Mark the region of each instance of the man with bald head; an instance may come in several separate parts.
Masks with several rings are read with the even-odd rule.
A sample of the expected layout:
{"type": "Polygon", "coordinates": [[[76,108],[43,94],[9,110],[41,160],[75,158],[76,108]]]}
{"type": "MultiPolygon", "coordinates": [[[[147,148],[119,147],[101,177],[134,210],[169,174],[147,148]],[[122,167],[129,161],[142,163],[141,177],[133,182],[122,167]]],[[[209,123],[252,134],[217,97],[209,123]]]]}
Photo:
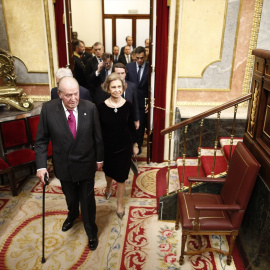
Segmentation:
{"type": "Polygon", "coordinates": [[[65,196],[68,210],[68,215],[62,226],[62,231],[68,231],[72,227],[75,220],[79,215],[79,203],[86,233],[89,239],[89,250],[95,250],[98,244],[97,232],[98,230],[95,220],[96,212],[96,206],[94,194],[94,179],[96,170],[101,170],[103,163],[103,145],[98,113],[95,105],[89,101],[79,99],[79,86],[76,80],[71,77],[63,77],[59,82],[59,99],[54,99],[43,104],[38,127],[35,148],[37,176],[44,183],[44,175],[48,173],[46,168],[47,160],[47,150],[49,141],[51,138],[53,150],[53,160],[55,176],[60,180],[63,192],[65,196]]]}

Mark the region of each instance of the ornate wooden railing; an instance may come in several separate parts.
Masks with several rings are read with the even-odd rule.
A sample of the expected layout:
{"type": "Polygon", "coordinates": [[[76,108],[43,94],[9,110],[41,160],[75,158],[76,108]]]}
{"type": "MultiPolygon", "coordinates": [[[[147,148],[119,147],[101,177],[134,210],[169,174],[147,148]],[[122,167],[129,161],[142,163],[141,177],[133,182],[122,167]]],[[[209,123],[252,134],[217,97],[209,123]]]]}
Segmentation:
{"type": "Polygon", "coordinates": [[[172,132],[176,130],[181,128],[185,128],[184,131],[184,142],[182,162],[183,169],[182,170],[182,177],[180,180],[180,190],[183,190],[184,186],[185,167],[186,153],[186,146],[188,126],[189,125],[195,122],[200,121],[200,136],[198,150],[198,165],[197,176],[199,176],[199,171],[201,164],[201,150],[203,130],[204,119],[207,117],[217,113],[217,122],[215,138],[214,149],[214,156],[212,168],[211,177],[215,177],[214,172],[218,142],[219,131],[221,111],[222,111],[234,106],[234,115],[231,134],[230,147],[229,159],[228,163],[229,165],[230,160],[233,142],[235,130],[236,117],[237,113],[238,105],[251,99],[252,94],[248,94],[246,95],[226,103],[187,119],[179,123],[165,129],[161,130],[161,135],[165,135],[168,134],[169,140],[168,168],[167,181],[167,195],[169,195],[169,187],[170,167],[171,159],[170,161],[171,153],[171,146],[172,132]]]}

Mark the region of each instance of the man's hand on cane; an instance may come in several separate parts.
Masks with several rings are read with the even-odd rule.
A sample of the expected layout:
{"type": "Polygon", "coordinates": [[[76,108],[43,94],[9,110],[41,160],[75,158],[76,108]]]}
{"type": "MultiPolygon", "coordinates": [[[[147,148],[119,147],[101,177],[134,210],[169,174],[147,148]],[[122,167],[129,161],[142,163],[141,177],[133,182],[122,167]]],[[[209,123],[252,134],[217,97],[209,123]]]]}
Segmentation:
{"type": "Polygon", "coordinates": [[[43,184],[46,184],[44,179],[44,175],[46,174],[48,178],[48,174],[49,176],[47,169],[41,169],[37,171],[36,176],[40,179],[43,184]]]}

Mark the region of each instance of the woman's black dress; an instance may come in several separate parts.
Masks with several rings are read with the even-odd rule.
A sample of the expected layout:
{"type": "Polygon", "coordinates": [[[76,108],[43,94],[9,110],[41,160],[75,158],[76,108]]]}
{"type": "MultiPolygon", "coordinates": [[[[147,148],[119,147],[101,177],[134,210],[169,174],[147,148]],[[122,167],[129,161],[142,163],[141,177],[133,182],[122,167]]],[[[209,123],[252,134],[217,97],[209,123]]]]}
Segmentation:
{"type": "Polygon", "coordinates": [[[131,163],[131,159],[133,152],[133,144],[136,140],[136,132],[134,124],[132,104],[130,102],[126,101],[122,106],[117,108],[117,112],[115,114],[114,108],[111,108],[106,105],[105,102],[101,102],[98,106],[99,115],[103,138],[104,146],[104,161],[103,170],[105,174],[115,180],[115,181],[123,183],[128,177],[129,172],[131,163]]]}

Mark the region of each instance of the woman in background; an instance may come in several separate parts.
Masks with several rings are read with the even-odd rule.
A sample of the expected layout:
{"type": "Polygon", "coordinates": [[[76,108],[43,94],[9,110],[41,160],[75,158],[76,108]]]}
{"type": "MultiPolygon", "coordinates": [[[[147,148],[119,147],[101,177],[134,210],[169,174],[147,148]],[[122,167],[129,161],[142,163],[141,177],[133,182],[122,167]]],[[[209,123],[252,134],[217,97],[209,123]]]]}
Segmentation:
{"type": "Polygon", "coordinates": [[[126,88],[126,84],[119,74],[113,73],[107,77],[103,85],[103,90],[111,96],[103,102],[98,104],[98,108],[104,144],[104,163],[103,168],[107,184],[105,193],[106,199],[110,199],[111,193],[112,180],[117,181],[117,191],[118,195],[117,200],[117,215],[121,220],[125,214],[125,211],[123,203],[123,199],[125,191],[125,181],[127,180],[130,168],[132,154],[137,155],[138,151],[138,145],[136,142],[136,132],[134,124],[132,104],[124,99],[122,95],[126,88]]]}

